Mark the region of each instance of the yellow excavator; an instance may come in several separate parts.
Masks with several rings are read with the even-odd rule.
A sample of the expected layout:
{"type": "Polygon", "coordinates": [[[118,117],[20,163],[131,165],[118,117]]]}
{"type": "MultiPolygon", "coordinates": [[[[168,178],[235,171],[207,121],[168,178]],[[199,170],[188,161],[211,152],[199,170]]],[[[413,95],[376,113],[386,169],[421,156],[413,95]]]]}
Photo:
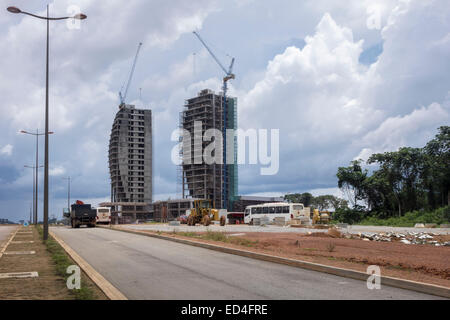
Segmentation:
{"type": "MultiPolygon", "coordinates": [[[[198,222],[205,226],[209,226],[212,220],[219,220],[219,210],[213,208],[211,200],[194,200],[194,207],[190,210],[190,214],[187,219],[187,224],[190,226],[195,226],[198,222]]],[[[226,224],[226,219],[223,215],[220,219],[220,225],[223,226],[226,224]]]]}

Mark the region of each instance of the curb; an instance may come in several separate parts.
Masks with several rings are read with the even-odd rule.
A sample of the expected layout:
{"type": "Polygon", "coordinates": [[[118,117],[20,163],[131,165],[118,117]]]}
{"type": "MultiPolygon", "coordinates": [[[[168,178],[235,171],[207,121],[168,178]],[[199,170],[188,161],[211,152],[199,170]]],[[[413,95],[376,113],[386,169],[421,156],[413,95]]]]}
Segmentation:
{"type": "Polygon", "coordinates": [[[104,293],[110,300],[128,300],[123,294],[108,281],[71,248],[61,239],[56,236],[51,230],[49,233],[61,246],[66,252],[78,265],[87,275],[104,293]]]}
{"type": "MultiPolygon", "coordinates": [[[[221,252],[250,258],[270,262],[281,264],[334,275],[358,280],[367,281],[370,275],[362,272],[319,264],[298,260],[280,257],[238,249],[221,247],[217,245],[203,243],[189,240],[173,238],[165,236],[138,231],[128,230],[121,228],[100,227],[102,228],[151,237],[189,245],[208,249],[221,252]]],[[[445,287],[396,278],[391,277],[381,276],[381,283],[384,285],[418,292],[448,298],[450,298],[450,289],[445,287]]]]}
{"type": "Polygon", "coordinates": [[[18,226],[16,230],[12,232],[10,237],[6,243],[2,248],[0,251],[0,258],[1,258],[9,245],[10,244],[12,240],[18,232],[20,230],[20,226],[19,228],[18,226]]]}

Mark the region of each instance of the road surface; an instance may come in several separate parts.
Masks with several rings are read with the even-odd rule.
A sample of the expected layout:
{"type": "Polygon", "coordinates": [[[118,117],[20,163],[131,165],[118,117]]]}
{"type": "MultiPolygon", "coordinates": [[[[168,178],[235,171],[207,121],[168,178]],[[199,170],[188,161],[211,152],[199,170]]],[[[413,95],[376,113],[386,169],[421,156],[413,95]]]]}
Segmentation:
{"type": "Polygon", "coordinates": [[[253,259],[223,253],[164,240],[99,228],[87,229],[89,228],[74,229],[63,227],[50,228],[92,266],[125,295],[130,299],[173,299],[177,300],[216,299],[222,300],[241,299],[394,299],[437,299],[437,297],[400,289],[383,286],[381,290],[368,290],[365,282],[253,259]]]}
{"type": "Polygon", "coordinates": [[[18,226],[12,226],[0,225],[0,249],[2,248],[6,241],[8,241],[11,234],[17,227],[18,226]]]}

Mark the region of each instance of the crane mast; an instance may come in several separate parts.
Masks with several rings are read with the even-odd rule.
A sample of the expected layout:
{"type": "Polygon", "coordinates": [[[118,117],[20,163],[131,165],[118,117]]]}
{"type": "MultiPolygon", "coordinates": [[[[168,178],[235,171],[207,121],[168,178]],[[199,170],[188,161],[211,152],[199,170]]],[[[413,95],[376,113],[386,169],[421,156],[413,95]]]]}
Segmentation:
{"type": "Polygon", "coordinates": [[[125,85],[125,83],[122,87],[120,93],[119,91],[120,104],[121,106],[125,104],[125,102],[128,92],[134,73],[140,50],[142,46],[142,42],[140,42],[134,59],[132,67],[127,84],[126,85],[125,91],[122,95],[122,90],[125,85]]]}
{"type": "Polygon", "coordinates": [[[223,209],[228,209],[228,179],[227,156],[227,136],[226,132],[227,128],[227,120],[228,112],[227,99],[228,81],[236,78],[233,72],[235,58],[233,58],[229,67],[228,72],[227,70],[205,42],[198,33],[194,31],[194,33],[225,74],[225,76],[223,79],[223,88],[222,86],[223,94],[223,126],[222,130],[223,140],[223,185],[222,191],[223,205],[223,209]]]}

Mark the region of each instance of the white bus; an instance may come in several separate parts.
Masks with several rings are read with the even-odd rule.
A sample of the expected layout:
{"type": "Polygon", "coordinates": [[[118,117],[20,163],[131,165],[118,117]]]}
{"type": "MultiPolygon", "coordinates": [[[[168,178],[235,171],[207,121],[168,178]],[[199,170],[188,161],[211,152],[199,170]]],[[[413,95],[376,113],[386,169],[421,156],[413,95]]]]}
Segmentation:
{"type": "Polygon", "coordinates": [[[111,222],[111,209],[108,207],[100,207],[96,209],[97,211],[97,224],[110,224],[111,222]]]}
{"type": "Polygon", "coordinates": [[[254,218],[262,218],[267,217],[271,223],[276,217],[284,217],[286,222],[292,219],[301,219],[306,221],[310,221],[310,217],[309,208],[305,208],[303,204],[297,203],[265,203],[246,207],[245,212],[244,223],[248,224],[252,223],[254,218]]]}

